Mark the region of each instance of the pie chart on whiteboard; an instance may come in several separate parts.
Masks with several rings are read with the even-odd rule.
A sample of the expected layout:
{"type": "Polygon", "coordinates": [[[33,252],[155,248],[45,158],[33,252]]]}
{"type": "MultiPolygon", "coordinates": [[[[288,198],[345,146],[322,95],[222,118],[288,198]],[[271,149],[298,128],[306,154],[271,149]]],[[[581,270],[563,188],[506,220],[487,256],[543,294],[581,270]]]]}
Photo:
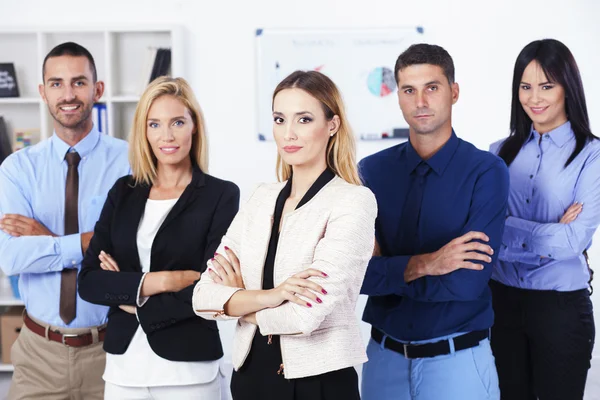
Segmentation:
{"type": "Polygon", "coordinates": [[[369,73],[367,80],[368,90],[374,95],[380,97],[384,97],[392,93],[396,90],[396,83],[394,77],[393,71],[391,69],[384,67],[378,67],[369,73]]]}

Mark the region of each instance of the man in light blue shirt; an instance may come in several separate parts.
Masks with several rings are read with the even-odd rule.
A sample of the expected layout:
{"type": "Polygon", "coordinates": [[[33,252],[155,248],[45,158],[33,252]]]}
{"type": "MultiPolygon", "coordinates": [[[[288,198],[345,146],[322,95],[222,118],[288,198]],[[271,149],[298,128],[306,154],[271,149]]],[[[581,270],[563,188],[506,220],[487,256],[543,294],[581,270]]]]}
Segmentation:
{"type": "Polygon", "coordinates": [[[76,399],[102,399],[104,388],[102,377],[105,360],[102,344],[108,308],[83,301],[76,293],[76,275],[88,246],[108,192],[118,178],[130,173],[126,142],[99,133],[92,121],[92,107],[103,95],[104,83],[98,80],[93,57],[86,49],[76,43],[68,42],[55,47],[46,57],[43,68],[43,82],[38,89],[54,120],[54,133],[51,138],[9,156],[0,167],[0,266],[7,275],[20,274],[19,288],[26,308],[23,329],[12,350],[12,360],[15,368],[9,399],[62,397],[76,399]]]}

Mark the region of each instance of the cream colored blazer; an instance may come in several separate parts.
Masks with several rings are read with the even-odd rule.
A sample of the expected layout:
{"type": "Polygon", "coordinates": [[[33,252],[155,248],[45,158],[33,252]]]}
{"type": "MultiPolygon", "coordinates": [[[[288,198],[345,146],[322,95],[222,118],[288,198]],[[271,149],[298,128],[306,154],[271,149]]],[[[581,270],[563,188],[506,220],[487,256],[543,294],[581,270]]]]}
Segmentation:
{"type": "MultiPolygon", "coordinates": [[[[350,184],[336,176],[328,183],[307,203],[283,217],[274,267],[274,283],[276,287],[294,274],[312,267],[328,274],[327,278],[313,277],[329,294],[320,296],[323,302],[310,308],[287,302],[275,308],[266,309],[255,313],[261,335],[280,335],[285,377],[291,379],[312,376],[364,363],[367,359],[355,312],[355,308],[368,263],[374,249],[374,226],[377,210],[375,197],[368,188],[350,184]]],[[[276,199],[286,182],[260,185],[237,214],[221,243],[217,252],[225,255],[224,246],[231,248],[240,260],[242,275],[246,290],[262,290],[262,275],[270,238],[276,199]]],[[[206,272],[194,289],[193,304],[196,314],[206,319],[234,319],[224,314],[224,305],[238,289],[216,284],[206,272]]],[[[232,356],[234,368],[238,370],[243,364],[249,352],[257,326],[238,319],[232,356]]]]}

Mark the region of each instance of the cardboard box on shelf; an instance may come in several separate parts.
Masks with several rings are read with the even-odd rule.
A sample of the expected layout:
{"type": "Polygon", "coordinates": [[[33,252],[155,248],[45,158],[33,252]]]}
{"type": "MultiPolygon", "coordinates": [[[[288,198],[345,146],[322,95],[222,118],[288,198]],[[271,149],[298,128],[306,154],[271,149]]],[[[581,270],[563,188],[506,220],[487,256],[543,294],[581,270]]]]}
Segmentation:
{"type": "Polygon", "coordinates": [[[23,323],[23,318],[22,316],[24,307],[18,306],[20,307],[12,307],[7,311],[0,315],[0,333],[1,359],[2,363],[9,364],[11,363],[10,355],[12,346],[19,334],[23,323]]]}

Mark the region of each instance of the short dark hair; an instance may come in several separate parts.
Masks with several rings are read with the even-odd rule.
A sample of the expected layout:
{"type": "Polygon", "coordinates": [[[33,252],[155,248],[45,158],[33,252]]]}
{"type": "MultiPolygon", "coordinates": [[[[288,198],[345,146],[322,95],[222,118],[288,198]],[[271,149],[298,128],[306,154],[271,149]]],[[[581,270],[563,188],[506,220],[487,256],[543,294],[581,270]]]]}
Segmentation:
{"type": "Polygon", "coordinates": [[[93,56],[91,54],[86,48],[74,42],[65,42],[54,47],[46,56],[43,63],[42,73],[42,77],[43,83],[45,78],[45,69],[46,63],[49,58],[62,56],[66,55],[75,57],[80,56],[86,57],[88,59],[92,73],[94,84],[97,80],[97,72],[96,67],[93,56]]]}
{"type": "Polygon", "coordinates": [[[402,53],[401,53],[396,62],[394,73],[397,84],[398,82],[398,72],[406,67],[419,64],[429,64],[441,67],[450,84],[454,83],[455,70],[452,58],[446,50],[440,46],[422,43],[412,45],[402,53]]]}

